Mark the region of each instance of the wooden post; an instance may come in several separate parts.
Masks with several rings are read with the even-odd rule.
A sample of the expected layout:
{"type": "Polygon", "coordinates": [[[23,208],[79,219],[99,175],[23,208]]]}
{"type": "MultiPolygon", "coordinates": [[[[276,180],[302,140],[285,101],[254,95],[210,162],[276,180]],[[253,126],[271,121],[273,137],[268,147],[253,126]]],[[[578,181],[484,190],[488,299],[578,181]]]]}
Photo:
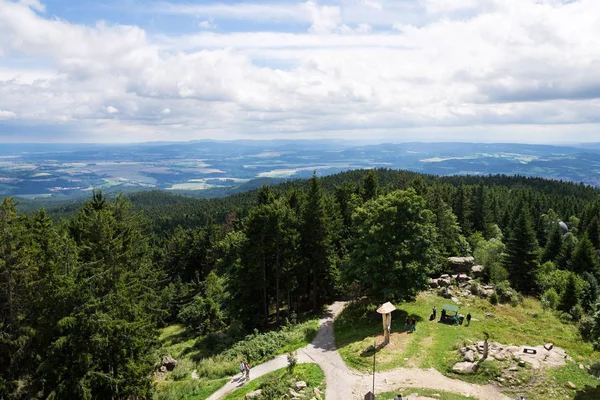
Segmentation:
{"type": "Polygon", "coordinates": [[[384,337],[383,346],[387,345],[390,341],[391,327],[392,318],[391,317],[391,312],[397,308],[389,302],[388,302],[383,305],[376,311],[382,315],[382,321],[383,325],[384,337]]]}

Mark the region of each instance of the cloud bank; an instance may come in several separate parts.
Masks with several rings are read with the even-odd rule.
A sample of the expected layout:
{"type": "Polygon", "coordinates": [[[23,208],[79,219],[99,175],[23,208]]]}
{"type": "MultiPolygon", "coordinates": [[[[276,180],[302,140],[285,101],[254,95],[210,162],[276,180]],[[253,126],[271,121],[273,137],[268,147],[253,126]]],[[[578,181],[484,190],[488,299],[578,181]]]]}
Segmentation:
{"type": "Polygon", "coordinates": [[[381,140],[450,140],[534,142],[599,141],[600,113],[600,3],[596,0],[406,0],[353,0],[256,3],[146,3],[120,10],[120,14],[143,14],[149,22],[163,17],[190,28],[176,33],[154,29],[151,24],[126,25],[116,19],[89,23],[89,18],[63,18],[38,0],[0,1],[0,140],[122,142],[157,140],[342,137],[381,140]]]}

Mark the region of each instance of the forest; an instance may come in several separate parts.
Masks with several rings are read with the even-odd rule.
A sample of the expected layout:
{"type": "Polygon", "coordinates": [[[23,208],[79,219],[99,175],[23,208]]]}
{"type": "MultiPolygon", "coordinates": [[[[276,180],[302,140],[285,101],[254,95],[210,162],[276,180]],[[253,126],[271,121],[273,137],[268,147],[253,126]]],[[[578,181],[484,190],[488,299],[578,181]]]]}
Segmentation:
{"type": "Polygon", "coordinates": [[[154,373],[159,365],[158,329],[176,323],[217,346],[227,347],[252,332],[274,330],[306,312],[317,312],[333,298],[367,296],[375,300],[410,301],[427,288],[429,279],[445,270],[447,257],[473,255],[477,263],[485,266],[483,280],[511,289],[512,297],[490,300],[517,303],[526,295],[539,298],[545,308],[578,325],[582,338],[600,348],[600,190],[581,184],[504,175],[482,177],[466,176],[442,177],[385,169],[351,171],[320,178],[297,180],[217,199],[197,199],[156,191],[107,198],[100,190],[82,205],[27,212],[19,210],[15,198],[4,198],[0,210],[0,399],[138,399],[155,397],[154,373]]]}

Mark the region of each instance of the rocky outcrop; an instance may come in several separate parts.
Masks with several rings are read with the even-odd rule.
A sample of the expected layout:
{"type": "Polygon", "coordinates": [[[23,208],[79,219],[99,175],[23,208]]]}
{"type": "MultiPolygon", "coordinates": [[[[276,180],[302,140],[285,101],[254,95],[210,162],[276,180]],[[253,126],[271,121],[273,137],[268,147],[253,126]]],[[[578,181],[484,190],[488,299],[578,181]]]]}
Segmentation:
{"type": "Polygon", "coordinates": [[[168,355],[162,358],[161,367],[165,367],[166,371],[171,371],[177,366],[177,362],[172,356],[168,355]]]}
{"type": "Polygon", "coordinates": [[[475,363],[471,362],[458,362],[460,363],[456,363],[453,367],[453,372],[457,373],[458,374],[471,374],[475,371],[474,370],[475,363]]]}
{"type": "Polygon", "coordinates": [[[469,272],[471,268],[474,264],[474,257],[448,257],[448,265],[449,269],[456,273],[465,273],[469,272]]]}

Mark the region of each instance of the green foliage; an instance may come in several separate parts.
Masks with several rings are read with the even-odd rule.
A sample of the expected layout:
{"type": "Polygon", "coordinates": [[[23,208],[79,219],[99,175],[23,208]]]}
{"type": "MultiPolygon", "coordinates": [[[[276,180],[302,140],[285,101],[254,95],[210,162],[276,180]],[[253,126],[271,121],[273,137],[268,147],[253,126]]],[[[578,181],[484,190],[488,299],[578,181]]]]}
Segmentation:
{"type": "Polygon", "coordinates": [[[556,291],[552,286],[550,289],[546,290],[543,294],[541,298],[541,302],[544,309],[545,310],[555,310],[557,307],[559,303],[560,298],[556,291]]]}
{"type": "Polygon", "coordinates": [[[596,259],[594,255],[594,249],[590,240],[586,232],[578,242],[574,250],[573,255],[568,265],[569,269],[576,273],[581,274],[585,272],[594,274],[597,273],[597,266],[596,259]]]}
{"type": "Polygon", "coordinates": [[[413,191],[408,191],[396,191],[368,202],[364,206],[357,209],[353,217],[357,232],[356,238],[353,242],[353,250],[350,256],[350,263],[347,272],[349,279],[365,286],[372,295],[380,299],[412,299],[421,291],[427,287],[427,275],[436,268],[439,261],[439,254],[435,245],[437,234],[432,213],[426,209],[424,200],[413,191]]]}
{"type": "Polygon", "coordinates": [[[295,368],[298,362],[298,360],[297,355],[295,351],[289,351],[287,355],[288,368],[288,372],[290,375],[293,374],[295,368]]]}
{"type": "Polygon", "coordinates": [[[580,291],[577,284],[577,277],[573,274],[569,274],[564,290],[561,296],[559,307],[560,310],[566,312],[570,312],[575,306],[579,304],[579,297],[580,291]]]}
{"type": "Polygon", "coordinates": [[[530,215],[527,210],[522,209],[516,221],[508,242],[506,248],[505,256],[503,262],[504,266],[509,273],[509,278],[513,286],[518,290],[525,293],[531,293],[535,290],[534,279],[534,274],[538,266],[538,251],[537,242],[530,215]]]}
{"type": "Polygon", "coordinates": [[[504,253],[506,247],[500,239],[494,238],[487,241],[480,241],[474,253],[475,262],[480,265],[484,265],[484,277],[486,281],[496,283],[501,282],[508,279],[508,273],[502,264],[504,253]]]}
{"type": "Polygon", "coordinates": [[[497,305],[499,302],[499,296],[495,293],[493,293],[490,297],[490,299],[489,300],[492,305],[497,305]]]}

